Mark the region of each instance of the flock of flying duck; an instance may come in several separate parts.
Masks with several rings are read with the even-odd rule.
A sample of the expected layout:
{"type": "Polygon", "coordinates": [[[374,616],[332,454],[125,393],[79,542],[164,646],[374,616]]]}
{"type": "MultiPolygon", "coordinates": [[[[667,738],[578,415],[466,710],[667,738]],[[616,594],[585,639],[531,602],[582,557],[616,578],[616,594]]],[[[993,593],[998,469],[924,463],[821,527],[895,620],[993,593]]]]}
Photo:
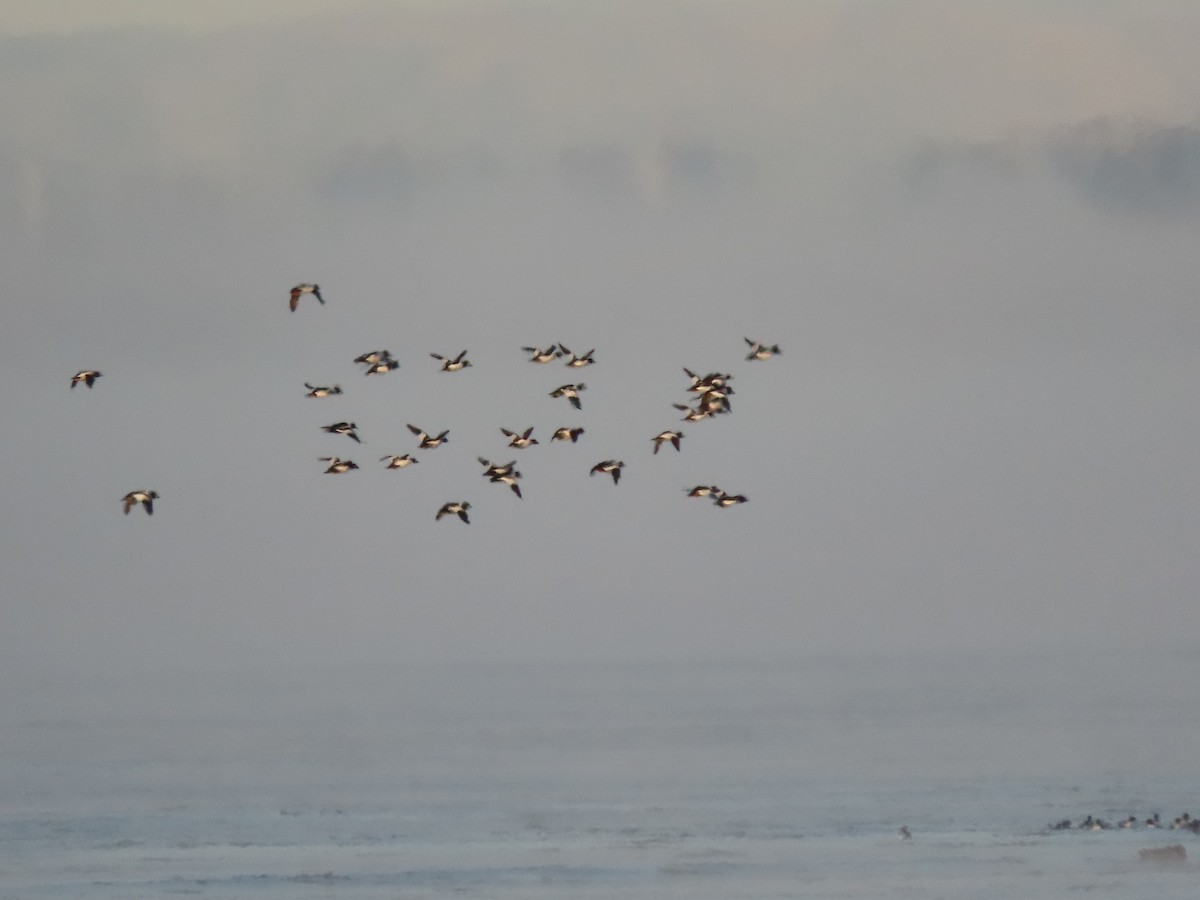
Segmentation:
{"type": "MultiPolygon", "coordinates": [[[[684,367],[684,371],[690,381],[687,390],[693,395],[691,404],[672,404],[684,414],[682,421],[694,422],[730,412],[731,374],[714,372],[701,376],[684,367]]],[[[580,369],[595,364],[594,349],[578,354],[560,343],[544,347],[521,347],[532,364],[543,365],[562,360],[567,368],[580,369]]],[[[522,497],[516,460],[500,465],[478,456],[488,482],[507,485],[518,498],[522,497]]],[[[362,354],[353,361],[363,367],[366,376],[387,374],[401,365],[387,349],[362,354]]],[[[717,507],[726,508],[748,502],[746,495],[729,493],[713,485],[699,485],[686,490],[689,497],[710,499],[717,507]]],[[[151,516],[159,494],[154,490],[132,490],[122,498],[126,516],[138,504],[151,516]]],[[[448,442],[449,430],[433,433],[406,422],[408,430],[417,438],[417,450],[433,450],[448,442]]],[[[581,394],[587,389],[583,381],[561,385],[549,393],[549,397],[566,399],[574,410],[582,410],[581,394]]],[[[532,426],[521,431],[500,428],[512,449],[523,450],[539,443],[532,426]]],[[[299,283],[290,290],[289,309],[295,313],[302,298],[309,294],[322,305],[326,304],[317,283],[299,283]]],[[[440,362],[442,372],[456,372],[472,366],[465,349],[454,356],[432,352],[430,356],[440,362]]],[[[448,501],[436,512],[435,521],[452,515],[469,524],[470,501],[448,501]]],[[[747,361],[764,361],[781,352],[778,345],[770,345],[747,339],[747,361]]],[[[672,427],[652,437],[654,455],[667,444],[679,452],[684,433],[672,427]]],[[[325,474],[344,474],[360,468],[354,461],[336,456],[321,456],[325,474]]],[[[617,485],[626,462],[607,458],[592,466],[589,475],[609,475],[617,485]]],[[[328,434],[346,436],[361,445],[355,422],[339,421],[319,427],[328,434]]],[[[380,459],[386,469],[402,469],[420,462],[412,453],[386,455],[380,459]]],[[[305,382],[308,398],[321,399],[344,393],[340,385],[316,385],[305,382]]],[[[554,430],[549,440],[577,443],[585,428],[565,425],[554,430]]],[[[70,381],[72,391],[81,382],[91,389],[102,373],[97,370],[79,370],[70,381]]]]}

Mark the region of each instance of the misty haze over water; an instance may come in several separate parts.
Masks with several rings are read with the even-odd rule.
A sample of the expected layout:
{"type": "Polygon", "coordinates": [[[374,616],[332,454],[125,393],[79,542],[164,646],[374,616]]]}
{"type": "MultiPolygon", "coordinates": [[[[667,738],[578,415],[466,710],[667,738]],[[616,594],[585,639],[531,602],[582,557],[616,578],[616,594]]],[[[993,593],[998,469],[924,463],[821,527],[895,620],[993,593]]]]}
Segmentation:
{"type": "Polygon", "coordinates": [[[1200,9],[1188,2],[837,2],[487,3],[24,4],[0,10],[0,233],[4,539],[0,544],[0,876],[32,896],[388,896],[475,892],[482,896],[945,896],[1180,895],[1195,869],[1139,869],[1136,850],[1188,834],[1042,832],[1052,820],[1200,812],[1194,782],[1200,439],[1196,234],[1200,219],[1200,9]],[[732,414],[679,423],[689,370],[732,373],[732,414]],[[532,366],[521,347],[556,343],[596,354],[588,370],[532,366]],[[385,471],[378,457],[417,450],[408,422],[452,436],[409,470],[385,471]],[[522,498],[479,478],[478,456],[501,462],[520,454],[522,498]],[[751,501],[726,510],[685,496],[689,486],[714,483],[751,501]],[[367,379],[353,358],[386,346],[401,368],[367,379]],[[317,281],[327,302],[287,310],[290,286],[317,281]],[[329,478],[317,457],[355,453],[362,470],[329,478]],[[158,491],[153,516],[120,510],[129,490],[158,491]],[[510,452],[501,431],[532,426],[542,445],[510,452]],[[652,454],[652,436],[671,426],[686,432],[681,448],[652,454]],[[471,524],[434,519],[444,502],[470,500],[471,524]],[[447,375],[430,356],[466,350],[473,368],[447,375]],[[578,379],[588,383],[578,412],[549,392],[578,379]],[[619,486],[588,471],[607,457],[626,462],[619,486]],[[783,348],[769,361],[746,361],[747,337],[783,348]],[[584,426],[579,444],[549,443],[553,427],[584,426]],[[306,398],[305,382],[345,388],[325,401],[306,398]],[[320,426],[354,420],[362,446],[320,426]],[[100,369],[94,388],[68,386],[73,372],[100,369]]]}
{"type": "Polygon", "coordinates": [[[331,885],[351,896],[544,896],[556,890],[583,896],[891,896],[898,885],[939,895],[982,897],[999,888],[1038,897],[1075,887],[1118,898],[1136,888],[1185,897],[1195,865],[1160,870],[1137,863],[1137,849],[1196,839],[1174,831],[1051,832],[1046,826],[1066,818],[1177,815],[1200,800],[1190,771],[1200,712],[1174,688],[1195,657],[1133,656],[1137,680],[1089,657],[960,657],[770,664],[383,665],[219,673],[181,672],[164,682],[44,683],[5,693],[0,744],[5,760],[0,828],[6,880],[31,896],[151,897],[185,891],[206,896],[325,896],[331,885]],[[911,844],[896,837],[901,824],[914,834],[911,844]]]}

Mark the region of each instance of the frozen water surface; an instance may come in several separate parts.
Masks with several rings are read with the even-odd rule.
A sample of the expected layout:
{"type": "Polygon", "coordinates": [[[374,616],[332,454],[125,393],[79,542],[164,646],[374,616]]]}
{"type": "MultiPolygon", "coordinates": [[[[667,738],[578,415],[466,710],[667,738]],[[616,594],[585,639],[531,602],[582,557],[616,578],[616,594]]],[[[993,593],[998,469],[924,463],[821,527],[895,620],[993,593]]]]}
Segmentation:
{"type": "Polygon", "coordinates": [[[61,678],[5,688],[0,726],[0,883],[5,897],[371,898],[473,896],[492,898],[711,897],[1065,897],[1194,897],[1200,837],[1183,830],[1049,831],[1051,821],[1200,812],[1190,753],[1200,735],[1200,702],[1179,675],[1189,660],[1148,656],[1123,672],[1066,665],[1062,659],[895,659],[740,665],[373,666],[200,675],[182,672],[99,681],[61,678]],[[1142,863],[1138,849],[1182,843],[1190,856],[1177,866],[1142,863]]]}

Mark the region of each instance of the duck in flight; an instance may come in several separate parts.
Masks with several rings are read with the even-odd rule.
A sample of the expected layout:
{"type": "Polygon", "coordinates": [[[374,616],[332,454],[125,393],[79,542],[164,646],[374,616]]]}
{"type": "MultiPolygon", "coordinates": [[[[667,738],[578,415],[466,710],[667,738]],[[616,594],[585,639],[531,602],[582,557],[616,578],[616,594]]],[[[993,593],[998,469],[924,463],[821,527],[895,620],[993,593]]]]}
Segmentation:
{"type": "Polygon", "coordinates": [[[124,506],[124,512],[127,516],[131,509],[136,505],[140,503],[143,507],[148,515],[153,515],[153,501],[159,497],[156,491],[137,490],[131,492],[124,496],[123,500],[124,506]]]}
{"type": "Polygon", "coordinates": [[[675,403],[673,407],[685,413],[684,418],[680,421],[691,422],[700,421],[711,417],[715,413],[705,405],[695,408],[682,404],[675,403]]]}
{"type": "Polygon", "coordinates": [[[448,502],[441,507],[436,515],[435,519],[440,520],[443,516],[450,515],[456,515],[465,523],[470,524],[467,512],[470,507],[470,503],[466,501],[448,502]]]}
{"type": "Polygon", "coordinates": [[[669,442],[674,446],[677,451],[680,449],[680,444],[683,433],[679,431],[671,430],[665,430],[652,438],[654,445],[653,453],[656,455],[663,444],[669,442]]]}
{"type": "Polygon", "coordinates": [[[101,377],[102,373],[96,370],[81,370],[71,378],[70,387],[73,390],[78,383],[85,383],[89,390],[93,385],[96,379],[101,377]]]}
{"type": "Polygon", "coordinates": [[[483,477],[494,478],[514,473],[515,471],[516,460],[513,460],[506,464],[494,464],[482,457],[477,457],[478,461],[486,468],[483,473],[483,477]]]}
{"type": "Polygon", "coordinates": [[[560,343],[558,347],[560,351],[560,355],[569,355],[572,357],[566,362],[566,366],[574,368],[581,368],[592,364],[596,361],[593,359],[594,349],[588,351],[581,355],[576,354],[560,343]]]}
{"type": "Polygon", "coordinates": [[[331,423],[330,425],[321,426],[321,430],[328,433],[345,435],[351,438],[356,442],[361,443],[360,439],[356,432],[356,423],[344,422],[331,423]]]}
{"type": "Polygon", "coordinates": [[[560,386],[550,393],[550,397],[566,397],[574,408],[581,409],[581,404],[579,395],[587,386],[583,383],[576,384],[568,384],[560,386]]]}
{"type": "Polygon", "coordinates": [[[419,460],[410,454],[404,454],[402,455],[389,455],[381,457],[380,461],[385,461],[389,464],[384,468],[391,469],[397,469],[406,467],[419,462],[419,460]]]}
{"type": "Polygon", "coordinates": [[[472,365],[470,361],[466,359],[467,350],[463,350],[456,357],[450,358],[437,353],[430,353],[431,357],[443,362],[440,370],[447,372],[458,371],[472,365]]]}
{"type": "Polygon", "coordinates": [[[577,442],[579,436],[584,432],[584,428],[580,427],[570,428],[572,427],[560,427],[553,432],[552,440],[569,440],[573,443],[577,442]]]}
{"type": "Polygon", "coordinates": [[[514,432],[503,428],[500,429],[505,436],[509,437],[509,441],[508,446],[519,449],[524,449],[528,447],[540,443],[537,439],[531,437],[533,430],[533,425],[521,433],[514,432]]]}
{"type": "Polygon", "coordinates": [[[396,359],[387,356],[379,359],[375,362],[368,365],[364,374],[369,376],[370,375],[384,374],[394,369],[399,368],[400,364],[396,359]]]}
{"type": "Polygon", "coordinates": [[[325,470],[325,474],[341,474],[359,468],[352,460],[343,460],[335,456],[330,457],[320,457],[318,461],[324,461],[330,463],[329,467],[325,470]]]}
{"type": "Polygon", "coordinates": [[[407,428],[415,435],[419,437],[419,449],[429,449],[434,448],[448,441],[448,429],[435,436],[430,435],[419,428],[411,424],[407,424],[407,428]]]}
{"type": "Polygon", "coordinates": [[[767,345],[747,338],[743,338],[750,348],[750,352],[746,357],[747,361],[758,360],[767,360],[772,356],[781,353],[779,345],[767,345]]]}
{"type": "Polygon", "coordinates": [[[533,347],[526,347],[520,348],[525,352],[532,354],[529,361],[538,364],[546,364],[563,355],[562,351],[557,349],[555,345],[551,344],[548,348],[544,349],[533,347]]]}
{"type": "Polygon", "coordinates": [[[730,495],[722,491],[714,497],[714,504],[720,507],[724,508],[743,503],[748,502],[748,498],[743,495],[730,495]]]}
{"type": "Polygon", "coordinates": [[[341,394],[342,390],[339,385],[327,386],[314,386],[306,382],[304,385],[309,391],[306,397],[317,398],[322,398],[337,394],[341,394]]]}
{"type": "Polygon", "coordinates": [[[297,309],[300,297],[305,294],[312,294],[323,306],[325,302],[321,296],[319,286],[314,283],[302,283],[294,286],[290,292],[290,309],[293,313],[297,309]]]}
{"type": "Polygon", "coordinates": [[[392,360],[393,358],[388,350],[385,349],[380,351],[372,351],[361,355],[354,360],[355,363],[362,364],[366,366],[372,366],[380,362],[387,360],[392,360]]]}
{"type": "Polygon", "coordinates": [[[697,400],[697,411],[702,411],[710,415],[731,412],[731,404],[728,398],[733,392],[733,388],[726,386],[714,387],[700,394],[697,400]]]}
{"type": "Polygon", "coordinates": [[[508,471],[492,475],[488,480],[492,483],[498,483],[507,484],[512,490],[518,498],[522,498],[521,490],[517,480],[521,478],[522,474],[514,469],[508,471]]]}
{"type": "Polygon", "coordinates": [[[732,374],[708,373],[702,378],[684,366],[683,371],[689,376],[691,383],[687,390],[698,393],[705,393],[714,389],[724,388],[732,377],[732,374]]]}
{"type": "Polygon", "coordinates": [[[611,474],[615,485],[620,481],[621,470],[625,465],[623,461],[609,460],[604,460],[592,467],[589,475],[599,474],[611,474]]]}

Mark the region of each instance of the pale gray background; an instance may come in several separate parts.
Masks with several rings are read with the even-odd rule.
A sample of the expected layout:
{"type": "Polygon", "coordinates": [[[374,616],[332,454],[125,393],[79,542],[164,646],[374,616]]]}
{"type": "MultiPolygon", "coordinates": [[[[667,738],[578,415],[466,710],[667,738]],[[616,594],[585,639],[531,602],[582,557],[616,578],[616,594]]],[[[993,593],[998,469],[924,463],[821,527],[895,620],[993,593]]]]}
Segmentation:
{"type": "Polygon", "coordinates": [[[58,3],[0,2],[0,265],[5,276],[0,352],[3,418],[0,678],[41,671],[312,660],[775,658],[985,648],[1095,650],[1096,665],[1120,666],[1122,649],[1187,648],[1197,632],[1200,274],[1200,8],[1189,2],[728,2],[58,3]],[[678,419],[670,404],[686,399],[682,366],[734,373],[734,415],[685,428],[683,451],[651,455],[650,436],[678,419]],[[534,424],[544,444],[520,453],[526,499],[484,482],[474,458],[511,459],[498,429],[534,424]],[[402,472],[383,472],[378,457],[416,448],[403,423],[452,432],[450,444],[402,472]],[[597,355],[583,375],[527,364],[519,347],[558,341],[597,355]],[[683,488],[711,480],[752,500],[730,511],[684,497],[683,488]],[[366,380],[351,359],[383,346],[402,359],[399,372],[366,380]],[[145,486],[163,494],[154,517],[121,515],[121,495],[145,486]],[[329,302],[287,312],[288,287],[316,279],[329,302]],[[546,393],[579,376],[589,384],[580,415],[546,393]],[[783,357],[744,363],[743,335],[783,344],[783,357]],[[445,376],[427,354],[466,349],[475,368],[445,376]],[[449,499],[472,500],[473,524],[432,519],[449,499]],[[619,487],[586,472],[610,455],[628,462],[619,487]],[[317,430],[343,417],[358,422],[365,447],[317,430]],[[325,477],[317,455],[354,457],[363,471],[325,477]],[[325,401],[304,399],[303,381],[343,384],[346,395],[325,401]],[[587,428],[578,446],[545,443],[556,424],[587,428]],[[82,366],[105,372],[93,391],[67,385],[82,366]]]}

